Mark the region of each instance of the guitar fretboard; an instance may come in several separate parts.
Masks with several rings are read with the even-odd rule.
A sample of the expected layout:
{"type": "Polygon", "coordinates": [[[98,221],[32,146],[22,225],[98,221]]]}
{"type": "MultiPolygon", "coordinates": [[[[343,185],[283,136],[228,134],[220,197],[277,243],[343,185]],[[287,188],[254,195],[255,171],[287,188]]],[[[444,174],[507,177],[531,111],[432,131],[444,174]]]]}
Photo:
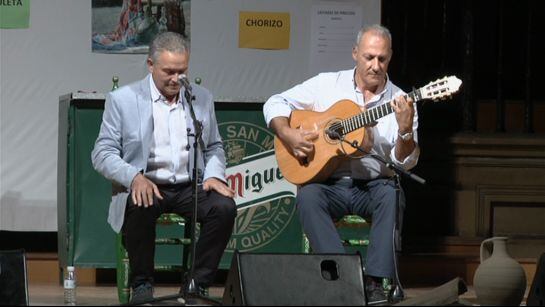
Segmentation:
{"type": "MultiPolygon", "coordinates": [[[[369,125],[375,122],[379,119],[394,112],[394,111],[390,104],[391,100],[387,102],[367,110],[354,116],[345,119],[339,122],[332,125],[330,129],[340,134],[341,135],[345,135],[360,128],[364,126],[369,125]]],[[[416,102],[422,99],[420,89],[415,89],[409,93],[404,96],[406,98],[410,97],[415,102],[416,102]]]]}

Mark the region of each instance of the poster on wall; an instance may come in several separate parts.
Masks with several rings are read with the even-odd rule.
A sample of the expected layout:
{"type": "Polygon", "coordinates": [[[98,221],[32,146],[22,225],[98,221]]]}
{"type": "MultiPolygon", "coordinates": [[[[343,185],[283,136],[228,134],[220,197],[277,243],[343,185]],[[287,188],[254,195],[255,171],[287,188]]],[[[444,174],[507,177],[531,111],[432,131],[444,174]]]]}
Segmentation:
{"type": "Polygon", "coordinates": [[[336,71],[340,69],[349,69],[354,67],[354,63],[351,55],[355,40],[358,32],[364,23],[363,13],[363,5],[361,1],[349,0],[351,1],[326,3],[324,2],[314,2],[311,9],[311,31],[310,36],[311,40],[309,62],[309,75],[315,75],[322,72],[332,71],[336,71]]]}
{"type": "Polygon", "coordinates": [[[10,29],[27,28],[29,27],[30,5],[30,0],[2,0],[0,3],[0,29],[10,29]]]}
{"type": "Polygon", "coordinates": [[[157,34],[167,31],[181,33],[190,43],[190,0],[92,0],[92,51],[98,53],[125,53],[130,54],[147,53],[149,44],[157,34]]]}
{"type": "Polygon", "coordinates": [[[290,14],[287,12],[261,12],[241,11],[239,14],[239,48],[244,48],[267,49],[272,50],[289,49],[290,33],[290,14]]]}

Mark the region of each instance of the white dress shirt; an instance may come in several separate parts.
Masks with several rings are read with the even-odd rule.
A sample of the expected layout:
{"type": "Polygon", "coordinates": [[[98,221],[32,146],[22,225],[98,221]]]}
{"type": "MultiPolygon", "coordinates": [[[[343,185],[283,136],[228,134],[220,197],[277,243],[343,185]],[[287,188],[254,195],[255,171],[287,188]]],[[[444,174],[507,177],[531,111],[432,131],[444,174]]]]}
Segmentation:
{"type": "MultiPolygon", "coordinates": [[[[324,112],[339,100],[349,99],[361,106],[371,107],[385,103],[389,103],[394,97],[405,94],[388,79],[385,86],[384,90],[369,101],[364,102],[364,96],[357,87],[354,79],[355,69],[336,72],[322,73],[282,93],[270,97],[264,105],[264,114],[267,125],[270,125],[271,120],[276,117],[289,117],[293,109],[300,109],[324,112]]],[[[373,153],[378,154],[406,169],[413,168],[417,163],[420,151],[417,144],[413,152],[402,161],[398,161],[395,156],[395,147],[398,136],[398,126],[394,112],[379,119],[377,125],[373,127],[374,142],[373,153]]],[[[389,177],[393,175],[392,171],[379,161],[371,157],[363,157],[343,162],[331,177],[338,178],[348,176],[357,179],[369,180],[381,177],[389,177]]],[[[415,112],[413,124],[414,140],[417,142],[418,115],[415,107],[415,112]]]]}
{"type": "Polygon", "coordinates": [[[175,184],[189,181],[188,165],[189,153],[186,118],[181,94],[176,102],[169,104],[165,97],[161,95],[152,78],[150,78],[150,84],[153,114],[153,137],[147,164],[146,177],[150,178],[153,182],[160,184],[175,184]]]}

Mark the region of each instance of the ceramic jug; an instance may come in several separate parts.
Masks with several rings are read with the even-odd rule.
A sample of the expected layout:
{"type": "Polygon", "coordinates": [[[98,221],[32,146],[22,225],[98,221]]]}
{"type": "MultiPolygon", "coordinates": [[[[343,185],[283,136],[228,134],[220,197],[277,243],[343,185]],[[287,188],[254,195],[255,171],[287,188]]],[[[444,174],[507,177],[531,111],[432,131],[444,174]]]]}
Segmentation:
{"type": "Polygon", "coordinates": [[[480,251],[480,264],[477,269],[474,276],[474,287],[479,305],[500,305],[519,306],[523,298],[526,288],[526,277],[525,272],[520,264],[509,255],[506,248],[508,237],[493,237],[482,241],[480,251]]]}

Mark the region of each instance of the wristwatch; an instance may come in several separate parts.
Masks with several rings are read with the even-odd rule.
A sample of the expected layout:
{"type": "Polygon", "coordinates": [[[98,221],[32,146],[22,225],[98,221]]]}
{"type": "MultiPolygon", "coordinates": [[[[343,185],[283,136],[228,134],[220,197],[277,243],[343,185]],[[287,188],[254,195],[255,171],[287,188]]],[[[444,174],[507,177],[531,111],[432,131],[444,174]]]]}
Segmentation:
{"type": "Polygon", "coordinates": [[[412,139],[413,137],[413,131],[409,132],[408,132],[404,134],[402,134],[398,132],[398,136],[404,141],[408,141],[412,139]]]}

